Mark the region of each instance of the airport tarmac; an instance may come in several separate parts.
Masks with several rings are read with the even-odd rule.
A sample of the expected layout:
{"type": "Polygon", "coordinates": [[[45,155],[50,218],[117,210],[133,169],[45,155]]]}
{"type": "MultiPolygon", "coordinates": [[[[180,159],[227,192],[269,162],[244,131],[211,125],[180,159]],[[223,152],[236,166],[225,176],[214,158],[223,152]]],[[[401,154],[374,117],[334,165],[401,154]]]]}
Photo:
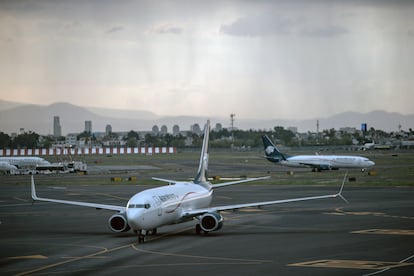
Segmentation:
{"type": "MultiPolygon", "coordinates": [[[[29,176],[26,184],[2,184],[0,198],[0,275],[48,275],[52,274],[85,275],[255,275],[414,275],[414,191],[412,187],[363,187],[345,186],[344,196],[350,201],[348,205],[339,198],[277,205],[259,209],[252,208],[224,214],[225,219],[222,230],[204,235],[195,235],[195,222],[191,222],[159,228],[157,236],[150,236],[145,244],[138,244],[133,232],[118,234],[110,232],[106,222],[113,212],[83,207],[37,202],[33,206],[30,197],[29,176]]],[[[242,203],[335,193],[341,184],[338,179],[338,186],[284,186],[262,185],[258,182],[254,185],[239,185],[217,189],[212,205],[242,203]]],[[[38,196],[121,205],[125,205],[131,195],[150,186],[119,185],[73,185],[69,186],[37,185],[38,196]]]]}

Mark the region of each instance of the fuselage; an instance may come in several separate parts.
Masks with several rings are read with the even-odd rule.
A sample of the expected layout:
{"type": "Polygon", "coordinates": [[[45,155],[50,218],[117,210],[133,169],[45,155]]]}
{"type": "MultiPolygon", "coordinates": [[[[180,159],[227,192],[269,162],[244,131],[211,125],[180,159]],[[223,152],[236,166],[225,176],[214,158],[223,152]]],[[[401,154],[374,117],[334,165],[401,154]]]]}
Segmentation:
{"type": "Polygon", "coordinates": [[[289,157],[285,160],[281,160],[280,163],[282,165],[294,167],[318,167],[329,169],[350,168],[348,169],[357,168],[367,168],[371,167],[376,164],[367,158],[359,156],[353,156],[321,155],[298,155],[296,156],[289,157]]]}
{"type": "Polygon", "coordinates": [[[183,212],[190,210],[204,208],[208,207],[212,199],[213,190],[191,182],[179,182],[173,185],[165,186],[146,190],[136,194],[128,201],[126,209],[126,214],[129,226],[134,230],[151,230],[164,225],[177,223],[183,221],[183,212]]]}
{"type": "Polygon", "coordinates": [[[40,157],[0,157],[0,162],[5,164],[7,163],[18,168],[27,167],[34,167],[38,165],[47,165],[51,163],[40,157]]]}

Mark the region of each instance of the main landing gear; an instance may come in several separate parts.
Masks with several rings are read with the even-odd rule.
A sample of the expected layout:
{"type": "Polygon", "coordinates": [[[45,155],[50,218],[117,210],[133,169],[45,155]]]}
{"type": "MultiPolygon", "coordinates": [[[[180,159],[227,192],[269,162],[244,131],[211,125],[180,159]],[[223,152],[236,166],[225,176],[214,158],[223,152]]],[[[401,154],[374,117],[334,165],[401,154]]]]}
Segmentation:
{"type": "Polygon", "coordinates": [[[155,228],[151,230],[134,230],[135,234],[139,235],[138,236],[138,243],[141,244],[145,242],[145,239],[147,235],[156,235],[157,233],[157,229],[155,228]]]}
{"type": "Polygon", "coordinates": [[[202,233],[200,232],[204,232],[205,236],[206,234],[207,236],[208,232],[203,230],[202,229],[200,225],[201,224],[196,224],[196,227],[195,231],[196,229],[196,234],[199,235],[202,233]]]}

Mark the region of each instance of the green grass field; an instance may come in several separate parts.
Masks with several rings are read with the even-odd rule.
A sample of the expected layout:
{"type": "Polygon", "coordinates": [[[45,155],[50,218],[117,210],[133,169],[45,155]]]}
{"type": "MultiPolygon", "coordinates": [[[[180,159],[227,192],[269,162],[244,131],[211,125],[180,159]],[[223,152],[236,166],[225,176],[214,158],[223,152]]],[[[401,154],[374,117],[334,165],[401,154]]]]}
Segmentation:
{"type": "MultiPolygon", "coordinates": [[[[91,173],[85,176],[74,174],[56,174],[35,176],[39,185],[65,185],[76,184],[85,185],[112,184],[135,185],[164,185],[164,183],[152,180],[151,177],[157,177],[178,180],[189,180],[194,176],[198,166],[199,149],[179,151],[175,154],[143,155],[86,156],[75,160],[84,160],[90,168],[97,166],[104,168],[112,166],[152,166],[150,169],[130,171],[121,171],[106,173],[91,173]],[[118,177],[123,180],[119,182],[110,181],[114,177],[118,177]],[[128,181],[128,177],[133,177],[134,181],[128,181]]],[[[211,149],[209,157],[209,177],[218,176],[222,178],[253,177],[271,175],[270,179],[250,183],[246,185],[339,185],[345,174],[346,170],[333,171],[313,172],[309,169],[294,169],[284,167],[268,162],[263,156],[262,149],[255,149],[248,151],[231,151],[211,149]]],[[[350,180],[348,185],[357,186],[414,186],[414,150],[388,151],[346,152],[334,152],[337,154],[365,156],[377,163],[370,173],[357,170],[349,171],[350,180]]],[[[0,178],[2,184],[11,183],[28,185],[29,176],[2,176],[0,178]]],[[[313,154],[313,152],[299,152],[290,152],[294,154],[313,154]]],[[[49,161],[55,162],[57,158],[49,157],[49,161]]]]}
{"type": "MultiPolygon", "coordinates": [[[[302,169],[294,170],[271,163],[264,159],[262,149],[255,149],[248,151],[229,151],[211,149],[209,160],[209,176],[232,177],[253,177],[267,175],[271,175],[271,179],[257,182],[250,185],[261,185],[265,184],[282,185],[338,185],[342,180],[346,171],[342,170],[336,171],[312,172],[308,169],[302,169]]],[[[155,184],[159,183],[151,179],[152,176],[184,180],[193,177],[198,166],[199,150],[193,150],[179,151],[175,154],[149,155],[139,155],[87,156],[82,159],[90,166],[97,165],[102,167],[109,166],[154,166],[158,169],[126,173],[121,172],[116,175],[124,179],[130,176],[136,176],[136,183],[145,184],[155,184]]],[[[347,152],[337,152],[333,154],[354,155],[360,155],[368,157],[377,164],[370,173],[353,170],[349,171],[350,184],[361,186],[414,186],[414,150],[400,150],[396,151],[384,150],[385,151],[347,152]]],[[[114,175],[100,176],[95,178],[91,175],[84,180],[89,184],[98,183],[102,184],[111,183],[110,179],[114,175]]],[[[315,154],[311,152],[301,151],[303,152],[292,152],[292,154],[315,154]]],[[[129,184],[123,180],[122,184],[129,184]]],[[[78,177],[80,182],[82,177],[78,177]]]]}

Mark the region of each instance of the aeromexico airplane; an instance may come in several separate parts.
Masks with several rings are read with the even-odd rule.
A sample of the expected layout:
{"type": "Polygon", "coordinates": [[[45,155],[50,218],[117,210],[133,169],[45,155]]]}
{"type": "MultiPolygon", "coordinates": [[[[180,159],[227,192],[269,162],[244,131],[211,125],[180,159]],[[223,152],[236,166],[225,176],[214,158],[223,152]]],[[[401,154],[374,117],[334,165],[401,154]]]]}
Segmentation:
{"type": "Polygon", "coordinates": [[[292,167],[310,167],[313,171],[330,170],[337,170],[341,168],[350,169],[360,169],[364,170],[371,167],[375,165],[374,162],[365,157],[357,156],[331,155],[303,155],[289,156],[282,153],[277,148],[273,143],[268,136],[264,135],[262,137],[266,158],[271,162],[277,163],[281,165],[292,167]]]}
{"type": "Polygon", "coordinates": [[[198,235],[202,231],[205,233],[221,229],[223,222],[223,217],[219,212],[229,210],[234,210],[242,208],[263,206],[268,205],[311,200],[340,197],[344,199],[341,194],[345,180],[343,182],[339,192],[335,194],[280,200],[274,200],[268,201],[210,207],[213,196],[213,189],[256,180],[266,179],[270,177],[263,177],[253,178],[217,184],[214,185],[209,182],[207,177],[208,157],[208,146],[210,125],[208,120],[204,130],[204,136],[198,170],[194,181],[186,182],[156,178],[153,179],[170,183],[169,185],[145,190],[134,195],[130,198],[126,206],[119,206],[44,198],[38,197],[36,194],[34,181],[32,175],[31,192],[33,200],[67,204],[117,211],[108,221],[110,229],[115,232],[124,232],[131,229],[138,234],[138,239],[139,243],[143,243],[147,234],[156,234],[158,228],[165,225],[173,224],[188,221],[195,219],[199,221],[196,225],[196,232],[198,235]]]}
{"type": "Polygon", "coordinates": [[[50,163],[46,160],[40,157],[28,157],[18,156],[16,157],[0,157],[0,170],[5,171],[11,171],[26,167],[34,167],[39,166],[50,165],[50,163]]]}

